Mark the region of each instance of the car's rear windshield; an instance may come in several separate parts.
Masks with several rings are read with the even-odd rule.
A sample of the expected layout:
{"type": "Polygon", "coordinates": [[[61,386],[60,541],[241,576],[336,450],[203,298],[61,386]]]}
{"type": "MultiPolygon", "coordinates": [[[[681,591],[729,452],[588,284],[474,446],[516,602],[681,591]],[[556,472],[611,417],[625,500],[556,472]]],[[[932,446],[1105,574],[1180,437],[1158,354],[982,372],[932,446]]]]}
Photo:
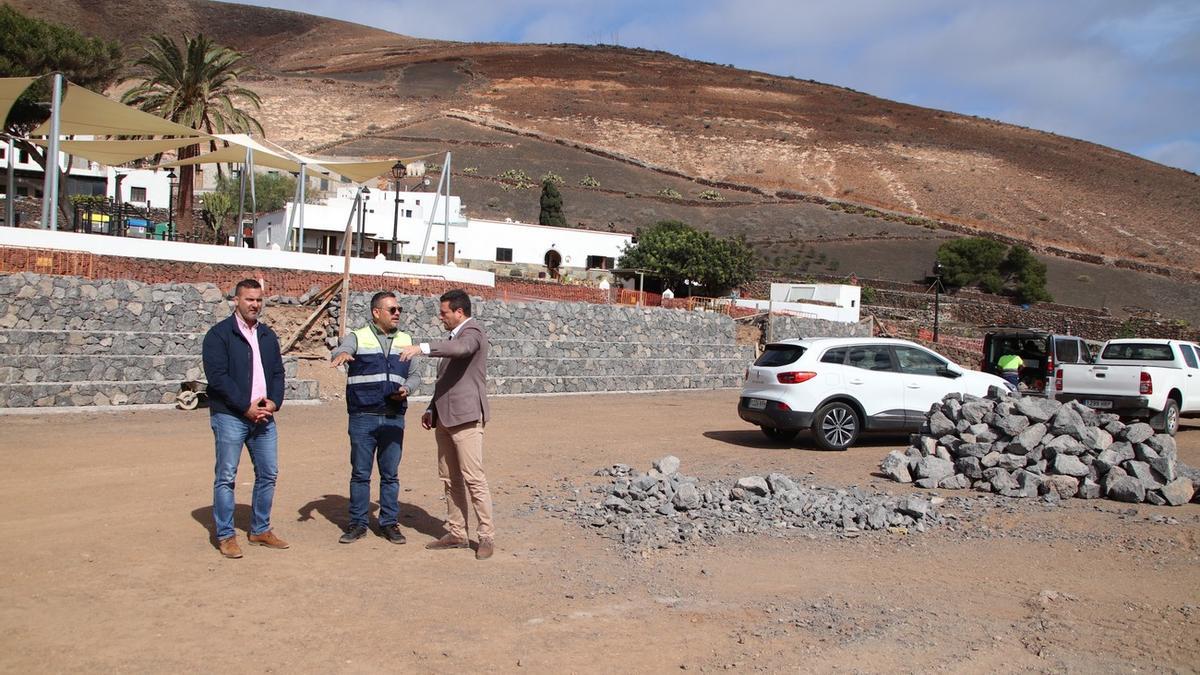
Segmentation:
{"type": "Polygon", "coordinates": [[[775,344],[768,345],[763,353],[754,363],[755,366],[772,367],[785,366],[793,363],[799,359],[806,351],[805,347],[796,345],[784,345],[775,344]]]}
{"type": "Polygon", "coordinates": [[[1157,361],[1171,361],[1175,359],[1172,347],[1168,344],[1136,343],[1120,343],[1106,345],[1101,355],[1101,359],[1112,360],[1157,361]]]}

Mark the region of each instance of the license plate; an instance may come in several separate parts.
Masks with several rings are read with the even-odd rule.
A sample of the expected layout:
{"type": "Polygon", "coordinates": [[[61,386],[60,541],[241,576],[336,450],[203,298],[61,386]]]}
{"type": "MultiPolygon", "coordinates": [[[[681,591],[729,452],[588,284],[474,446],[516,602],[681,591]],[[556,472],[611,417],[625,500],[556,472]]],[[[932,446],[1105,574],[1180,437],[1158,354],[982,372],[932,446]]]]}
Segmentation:
{"type": "Polygon", "coordinates": [[[756,399],[752,398],[748,400],[747,407],[753,410],[762,410],[766,408],[767,401],[762,399],[756,399]]]}
{"type": "Polygon", "coordinates": [[[1113,405],[1113,401],[1103,400],[1086,399],[1082,401],[1084,405],[1090,408],[1103,409],[1111,409],[1113,405]]]}

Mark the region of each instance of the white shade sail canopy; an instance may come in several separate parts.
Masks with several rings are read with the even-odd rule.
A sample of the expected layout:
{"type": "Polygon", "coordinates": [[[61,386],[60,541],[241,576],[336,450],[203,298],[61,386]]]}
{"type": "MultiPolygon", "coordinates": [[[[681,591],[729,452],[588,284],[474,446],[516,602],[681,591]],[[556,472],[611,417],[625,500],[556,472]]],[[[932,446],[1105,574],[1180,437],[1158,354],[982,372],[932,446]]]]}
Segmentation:
{"type": "MultiPolygon", "coordinates": [[[[195,137],[143,140],[63,140],[58,144],[61,152],[84,158],[107,166],[117,166],[133,161],[189,145],[207,142],[208,138],[195,137]]],[[[32,143],[45,147],[49,141],[42,139],[31,139],[32,143]]]]}
{"type": "MultiPolygon", "coordinates": [[[[68,82],[65,98],[61,107],[59,134],[64,135],[95,135],[100,136],[117,135],[138,136],[155,135],[193,137],[207,134],[133,108],[68,82]]],[[[35,129],[31,134],[44,136],[50,134],[50,124],[48,120],[35,129]]]]}

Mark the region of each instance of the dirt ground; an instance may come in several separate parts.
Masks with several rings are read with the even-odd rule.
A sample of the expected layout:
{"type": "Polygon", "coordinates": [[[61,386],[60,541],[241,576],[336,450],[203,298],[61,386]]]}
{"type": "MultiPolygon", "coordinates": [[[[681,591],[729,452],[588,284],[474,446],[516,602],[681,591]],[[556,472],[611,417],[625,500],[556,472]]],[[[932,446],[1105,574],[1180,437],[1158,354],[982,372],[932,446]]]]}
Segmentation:
{"type": "MultiPolygon", "coordinates": [[[[844,453],[820,453],[801,437],[792,448],[774,447],[735,415],[736,391],[623,395],[500,398],[484,443],[497,512],[498,553],[491,561],[477,562],[469,551],[427,552],[444,515],[432,436],[412,423],[401,468],[403,524],[410,543],[396,547],[373,535],[350,546],[336,543],[346,519],[348,469],[345,410],[339,402],[285,406],[280,414],[281,470],[272,525],[293,547],[285,552],[244,546],[252,472],[245,458],[238,482],[237,527],[247,555],[238,561],[221,558],[211,535],[212,439],[205,410],[0,416],[0,539],[0,670],[11,672],[115,671],[450,672],[474,671],[641,672],[737,670],[855,672],[999,671],[1194,672],[1200,659],[1200,505],[1169,508],[1074,500],[1064,506],[999,509],[980,525],[909,535],[729,537],[716,544],[626,557],[616,544],[535,504],[596,481],[593,470],[622,461],[644,470],[659,455],[679,455],[684,473],[710,479],[780,471],[811,482],[907,491],[870,475],[880,458],[905,438],[882,436],[844,453]]],[[[1182,460],[1200,465],[1200,427],[1192,421],[1179,436],[1182,460]]]]}

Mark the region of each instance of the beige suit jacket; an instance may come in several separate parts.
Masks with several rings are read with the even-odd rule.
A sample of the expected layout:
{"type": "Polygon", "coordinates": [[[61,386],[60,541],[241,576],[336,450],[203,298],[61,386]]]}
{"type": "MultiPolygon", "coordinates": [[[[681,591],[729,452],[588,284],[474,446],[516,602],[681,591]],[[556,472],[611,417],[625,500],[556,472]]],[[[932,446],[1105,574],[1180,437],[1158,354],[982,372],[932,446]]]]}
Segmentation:
{"type": "Polygon", "coordinates": [[[491,416],[486,391],[486,363],[489,346],[487,335],[477,320],[469,319],[453,339],[428,343],[430,356],[441,358],[437,371],[437,379],[429,410],[433,412],[435,423],[449,427],[479,420],[486,423],[491,416]]]}

